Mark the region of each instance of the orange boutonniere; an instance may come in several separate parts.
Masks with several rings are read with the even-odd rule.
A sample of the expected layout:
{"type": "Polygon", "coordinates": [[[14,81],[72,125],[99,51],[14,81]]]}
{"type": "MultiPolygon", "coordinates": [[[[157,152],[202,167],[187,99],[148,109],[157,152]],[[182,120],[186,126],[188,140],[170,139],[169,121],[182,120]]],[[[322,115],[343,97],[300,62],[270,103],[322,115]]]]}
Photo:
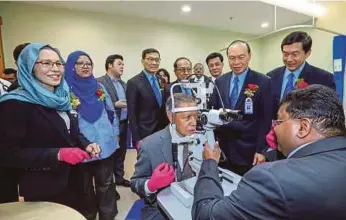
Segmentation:
{"type": "Polygon", "coordinates": [[[95,93],[99,98],[100,101],[104,101],[105,97],[105,93],[102,88],[98,88],[100,89],[97,89],[95,93]]]}
{"type": "Polygon", "coordinates": [[[71,105],[73,110],[76,110],[81,103],[80,102],[79,98],[71,92],[70,95],[70,99],[71,105]]]}
{"type": "Polygon", "coordinates": [[[307,87],[308,85],[309,87],[309,84],[305,82],[303,78],[299,78],[296,83],[295,87],[298,89],[307,87]]]}
{"type": "Polygon", "coordinates": [[[258,85],[254,84],[248,84],[246,89],[245,90],[244,94],[248,97],[253,97],[256,92],[258,91],[259,87],[258,85]]]}

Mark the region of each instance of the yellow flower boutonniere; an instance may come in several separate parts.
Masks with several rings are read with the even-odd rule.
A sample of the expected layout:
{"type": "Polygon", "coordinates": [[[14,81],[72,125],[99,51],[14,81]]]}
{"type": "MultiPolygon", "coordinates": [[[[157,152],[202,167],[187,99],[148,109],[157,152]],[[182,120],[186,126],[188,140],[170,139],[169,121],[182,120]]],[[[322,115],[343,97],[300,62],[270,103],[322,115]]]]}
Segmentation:
{"type": "Polygon", "coordinates": [[[72,93],[70,93],[70,99],[73,111],[74,110],[76,110],[81,103],[80,102],[79,98],[75,95],[72,93]]]}
{"type": "Polygon", "coordinates": [[[98,96],[100,101],[104,101],[105,97],[105,93],[102,88],[100,88],[96,90],[96,95],[98,96]]]}

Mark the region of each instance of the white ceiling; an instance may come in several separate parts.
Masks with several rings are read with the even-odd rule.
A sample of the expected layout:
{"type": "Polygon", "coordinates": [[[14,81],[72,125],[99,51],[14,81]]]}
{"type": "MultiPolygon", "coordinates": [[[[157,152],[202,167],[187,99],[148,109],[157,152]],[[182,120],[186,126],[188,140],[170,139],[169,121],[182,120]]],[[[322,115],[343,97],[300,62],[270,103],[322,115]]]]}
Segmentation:
{"type": "MultiPolygon", "coordinates": [[[[102,13],[111,14],[117,14],[135,17],[153,19],[182,24],[187,24],[217,29],[228,30],[246,34],[259,35],[268,33],[274,30],[274,6],[258,1],[193,1],[189,2],[175,1],[96,1],[91,1],[83,2],[79,1],[55,2],[46,1],[44,2],[26,2],[37,4],[68,9],[102,13]],[[183,14],[180,9],[183,4],[191,5],[192,11],[187,14],[183,14]],[[262,22],[269,22],[269,27],[265,29],[260,27],[262,22]],[[229,17],[233,17],[232,21],[229,17]]],[[[285,9],[281,8],[277,8],[277,29],[292,25],[312,23],[312,17],[285,9]]]]}

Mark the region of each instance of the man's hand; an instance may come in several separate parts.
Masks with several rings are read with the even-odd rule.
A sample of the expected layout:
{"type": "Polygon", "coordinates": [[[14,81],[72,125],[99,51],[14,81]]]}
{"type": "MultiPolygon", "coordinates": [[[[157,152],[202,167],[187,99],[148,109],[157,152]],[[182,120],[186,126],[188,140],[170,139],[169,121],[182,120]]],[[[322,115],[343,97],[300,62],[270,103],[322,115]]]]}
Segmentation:
{"type": "Polygon", "coordinates": [[[221,148],[220,150],[219,143],[217,142],[215,142],[214,148],[212,151],[211,149],[208,143],[209,142],[205,142],[204,146],[203,157],[205,160],[208,159],[213,159],[218,163],[219,163],[221,152],[221,148]]]}
{"type": "Polygon", "coordinates": [[[264,155],[257,153],[255,153],[253,163],[253,165],[258,165],[264,163],[265,161],[266,160],[264,155]]]}
{"type": "Polygon", "coordinates": [[[115,103],[115,107],[118,108],[127,108],[127,102],[124,100],[120,100],[116,102],[115,103]]]}
{"type": "Polygon", "coordinates": [[[159,189],[166,187],[175,180],[175,173],[174,168],[170,165],[168,163],[164,162],[157,166],[153,172],[153,173],[147,184],[148,188],[151,192],[154,192],[159,189]]]}
{"type": "Polygon", "coordinates": [[[88,145],[85,150],[90,154],[92,158],[97,157],[99,157],[99,155],[101,152],[101,150],[100,145],[99,145],[95,143],[92,143],[88,145]]]}

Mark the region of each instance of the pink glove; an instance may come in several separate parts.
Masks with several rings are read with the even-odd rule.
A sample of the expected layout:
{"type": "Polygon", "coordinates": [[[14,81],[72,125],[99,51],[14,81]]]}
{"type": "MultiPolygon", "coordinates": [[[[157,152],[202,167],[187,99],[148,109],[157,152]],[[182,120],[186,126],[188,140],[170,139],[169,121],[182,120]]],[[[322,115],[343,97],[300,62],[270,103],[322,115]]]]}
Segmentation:
{"type": "Polygon", "coordinates": [[[138,152],[139,149],[140,141],[138,141],[135,143],[135,147],[138,152]]]}
{"type": "Polygon", "coordinates": [[[155,168],[151,177],[147,184],[148,188],[151,192],[155,192],[157,190],[165,187],[172,183],[175,177],[175,175],[174,168],[167,163],[164,162],[155,168]]]}
{"type": "Polygon", "coordinates": [[[58,159],[60,161],[61,161],[65,162],[69,164],[75,165],[75,164],[83,162],[84,159],[89,159],[91,158],[89,154],[79,148],[62,148],[59,150],[58,159]]]}
{"type": "Polygon", "coordinates": [[[272,149],[277,150],[278,148],[278,144],[274,130],[274,128],[273,126],[268,134],[267,133],[266,139],[267,143],[272,149]]]}

